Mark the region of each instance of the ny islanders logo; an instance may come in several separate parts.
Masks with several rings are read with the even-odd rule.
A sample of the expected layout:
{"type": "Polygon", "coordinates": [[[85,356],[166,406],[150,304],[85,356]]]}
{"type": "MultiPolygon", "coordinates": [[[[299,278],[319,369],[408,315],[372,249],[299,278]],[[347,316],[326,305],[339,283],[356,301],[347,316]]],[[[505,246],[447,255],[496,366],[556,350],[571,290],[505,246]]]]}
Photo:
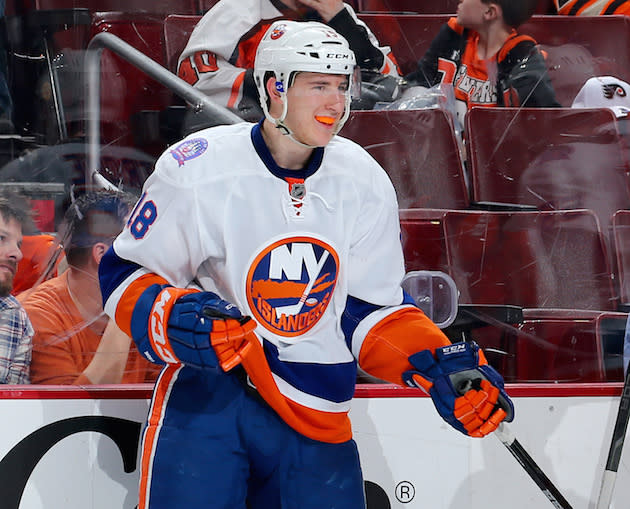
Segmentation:
{"type": "Polygon", "coordinates": [[[319,320],[327,308],[337,281],[339,266],[338,255],[333,248],[321,240],[309,237],[294,237],[279,241],[266,248],[254,259],[247,276],[246,291],[249,306],[254,316],[260,324],[270,331],[280,336],[293,337],[302,334],[312,328],[319,320]]]}

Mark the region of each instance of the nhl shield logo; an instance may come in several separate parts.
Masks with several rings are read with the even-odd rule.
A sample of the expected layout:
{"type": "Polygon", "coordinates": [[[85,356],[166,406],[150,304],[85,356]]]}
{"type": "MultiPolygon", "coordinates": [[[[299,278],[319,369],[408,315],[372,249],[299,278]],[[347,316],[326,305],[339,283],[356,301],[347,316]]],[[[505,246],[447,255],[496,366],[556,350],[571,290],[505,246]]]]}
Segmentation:
{"type": "Polygon", "coordinates": [[[313,327],[320,319],[328,307],[337,281],[339,266],[338,255],[332,247],[321,240],[309,237],[293,237],[276,242],[262,250],[251,264],[246,283],[246,291],[249,307],[256,320],[265,328],[275,334],[286,337],[293,337],[301,335],[313,327]]]}

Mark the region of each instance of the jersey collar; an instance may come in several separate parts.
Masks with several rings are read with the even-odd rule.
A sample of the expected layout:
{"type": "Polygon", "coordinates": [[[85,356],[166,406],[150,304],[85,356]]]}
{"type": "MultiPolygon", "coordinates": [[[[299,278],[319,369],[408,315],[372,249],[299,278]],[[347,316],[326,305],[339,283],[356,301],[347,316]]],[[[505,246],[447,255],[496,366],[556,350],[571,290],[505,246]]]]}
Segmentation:
{"type": "Polygon", "coordinates": [[[269,171],[275,176],[283,180],[287,178],[300,179],[306,179],[315,173],[320,168],[324,153],[324,147],[320,147],[314,148],[312,154],[304,168],[300,170],[287,169],[279,166],[273,158],[263,138],[261,130],[264,117],[260,122],[254,125],[251,131],[251,137],[255,150],[269,171]]]}

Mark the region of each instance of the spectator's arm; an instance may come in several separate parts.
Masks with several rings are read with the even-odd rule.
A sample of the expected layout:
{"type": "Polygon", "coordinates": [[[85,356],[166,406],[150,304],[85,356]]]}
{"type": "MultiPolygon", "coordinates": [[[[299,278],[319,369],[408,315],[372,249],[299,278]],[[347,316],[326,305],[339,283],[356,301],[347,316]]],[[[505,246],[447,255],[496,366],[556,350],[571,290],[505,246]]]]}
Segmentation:
{"type": "Polygon", "coordinates": [[[82,374],[91,384],[112,384],[121,383],[128,357],[131,343],[131,338],[124,333],[116,324],[114,320],[110,320],[104,332],[101,340],[93,358],[82,374]]]}
{"type": "Polygon", "coordinates": [[[380,47],[379,42],[363,21],[359,20],[349,6],[346,5],[345,8],[338,12],[327,24],[346,38],[357,59],[357,65],[363,69],[368,70],[374,70],[385,74],[399,76],[397,65],[389,47],[380,47]]]}

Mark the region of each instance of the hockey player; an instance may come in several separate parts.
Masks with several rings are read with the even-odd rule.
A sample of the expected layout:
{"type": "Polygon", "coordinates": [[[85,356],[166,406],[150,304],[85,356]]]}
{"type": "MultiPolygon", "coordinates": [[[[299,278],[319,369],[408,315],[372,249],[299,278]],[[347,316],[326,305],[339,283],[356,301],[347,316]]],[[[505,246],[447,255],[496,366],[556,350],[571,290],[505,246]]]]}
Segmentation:
{"type": "Polygon", "coordinates": [[[263,115],[259,107],[258,93],[253,77],[256,48],[262,36],[273,21],[280,18],[298,21],[319,21],[328,25],[347,39],[357,59],[360,68],[371,73],[373,82],[370,90],[377,91],[381,101],[391,100],[397,89],[399,75],[396,63],[388,46],[381,46],[366,24],[358,18],[351,6],[341,0],[221,0],[208,11],[196,26],[185,48],[179,58],[177,72],[180,77],[205,93],[218,104],[232,109],[244,119],[256,121],[263,115]]]}
{"type": "Polygon", "coordinates": [[[453,85],[459,119],[462,123],[467,110],[474,106],[505,106],[556,107],[560,106],[556,99],[543,56],[536,48],[536,41],[528,36],[518,34],[517,27],[530,18],[536,7],[536,0],[461,0],[458,5],[457,16],[452,18],[443,26],[426,53],[418,63],[418,69],[404,77],[408,84],[431,87],[440,83],[453,85]]]}
{"type": "Polygon", "coordinates": [[[265,116],[260,122],[215,127],[194,133],[160,156],[126,227],[99,265],[106,311],[132,336],[146,357],[165,366],[157,382],[142,442],[140,509],[186,507],[243,508],[365,508],[362,474],[348,414],[355,387],[357,364],[377,378],[427,389],[442,417],[467,436],[483,436],[493,431],[504,418],[511,420],[513,409],[499,374],[487,365],[482,352],[473,344],[451,344],[441,331],[417,308],[399,286],[404,272],[396,197],[385,171],[358,145],[335,135],[348,117],[355,58],[345,39],[326,25],[315,22],[276,21],[264,35],[257,52],[254,74],[265,116]]]}

